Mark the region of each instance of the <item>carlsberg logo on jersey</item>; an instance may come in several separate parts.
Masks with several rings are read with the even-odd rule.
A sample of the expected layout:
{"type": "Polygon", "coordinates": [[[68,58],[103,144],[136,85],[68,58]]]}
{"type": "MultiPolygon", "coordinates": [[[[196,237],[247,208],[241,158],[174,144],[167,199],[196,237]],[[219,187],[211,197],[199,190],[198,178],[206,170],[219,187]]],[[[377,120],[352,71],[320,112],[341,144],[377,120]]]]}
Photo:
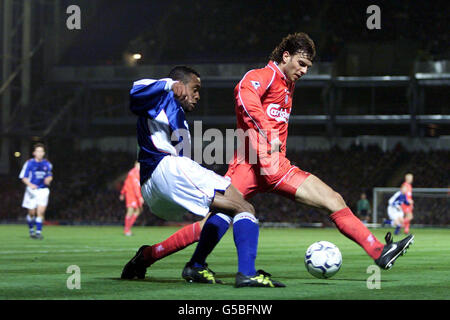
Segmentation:
{"type": "Polygon", "coordinates": [[[281,106],[278,104],[270,104],[267,108],[266,112],[269,117],[279,122],[282,121],[286,123],[287,123],[290,115],[286,110],[280,109],[281,106]]]}

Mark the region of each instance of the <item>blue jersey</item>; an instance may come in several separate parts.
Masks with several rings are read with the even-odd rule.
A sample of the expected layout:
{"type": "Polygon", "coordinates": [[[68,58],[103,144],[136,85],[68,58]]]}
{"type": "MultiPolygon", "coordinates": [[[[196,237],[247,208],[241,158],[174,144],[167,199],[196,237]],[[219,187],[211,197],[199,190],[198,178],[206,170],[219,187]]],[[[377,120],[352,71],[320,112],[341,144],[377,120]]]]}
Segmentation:
{"type": "Polygon", "coordinates": [[[133,113],[138,115],[137,126],[137,133],[138,143],[140,148],[138,158],[140,164],[140,175],[141,185],[143,185],[163,158],[168,155],[183,156],[183,149],[190,148],[190,138],[189,129],[182,106],[175,98],[171,88],[174,82],[171,78],[159,79],[161,80],[144,79],[134,82],[130,94],[130,108],[133,113]]]}
{"type": "Polygon", "coordinates": [[[397,207],[402,205],[403,204],[409,205],[410,203],[407,201],[406,194],[404,194],[400,191],[397,191],[389,200],[389,206],[392,206],[397,207]]]}
{"type": "Polygon", "coordinates": [[[28,178],[32,184],[34,184],[40,188],[48,188],[48,186],[43,182],[46,177],[52,176],[52,164],[48,160],[44,159],[39,162],[32,158],[25,162],[19,176],[19,179],[28,178]]]}

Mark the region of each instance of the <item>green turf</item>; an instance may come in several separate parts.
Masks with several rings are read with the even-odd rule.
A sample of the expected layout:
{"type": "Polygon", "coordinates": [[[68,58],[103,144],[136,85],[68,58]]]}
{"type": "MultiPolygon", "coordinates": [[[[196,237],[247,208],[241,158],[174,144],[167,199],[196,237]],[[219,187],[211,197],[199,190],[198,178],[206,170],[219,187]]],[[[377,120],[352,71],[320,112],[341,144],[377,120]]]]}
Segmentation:
{"type": "MultiPolygon", "coordinates": [[[[300,299],[387,299],[391,300],[406,299],[450,299],[450,229],[413,229],[416,239],[406,255],[399,258],[391,270],[381,272],[381,289],[367,289],[367,278],[373,274],[367,273],[367,268],[374,263],[360,247],[343,236],[335,229],[261,229],[257,266],[272,274],[274,278],[286,283],[287,288],[233,288],[234,276],[237,270],[237,261],[231,229],[225,236],[208,260],[209,265],[226,284],[222,285],[188,284],[181,277],[181,270],[195,248],[193,245],[154,264],[149,270],[145,280],[130,280],[124,281],[119,279],[122,267],[129,260],[140,245],[154,243],[171,235],[178,228],[172,227],[135,227],[133,237],[123,237],[121,227],[106,227],[44,226],[44,240],[33,240],[28,237],[26,225],[0,225],[0,299],[114,299],[179,300],[216,299],[251,300],[300,299]],[[311,243],[320,240],[331,241],[339,247],[343,256],[343,267],[333,278],[326,280],[316,279],[307,273],[303,261],[304,252],[311,243]],[[81,289],[69,290],[66,285],[69,275],[66,271],[69,265],[78,265],[81,271],[81,289]]],[[[386,229],[377,229],[373,232],[379,239],[383,239],[386,229]]]]}

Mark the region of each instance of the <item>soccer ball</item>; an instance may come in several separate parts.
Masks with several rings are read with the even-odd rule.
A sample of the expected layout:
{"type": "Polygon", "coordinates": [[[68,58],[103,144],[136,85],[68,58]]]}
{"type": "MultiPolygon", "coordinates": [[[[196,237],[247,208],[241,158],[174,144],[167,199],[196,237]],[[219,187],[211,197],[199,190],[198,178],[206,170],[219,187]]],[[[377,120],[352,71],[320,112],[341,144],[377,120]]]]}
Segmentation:
{"type": "Polygon", "coordinates": [[[336,274],[339,270],[342,264],[342,256],[340,251],[338,247],[332,243],[327,241],[318,241],[309,246],[306,252],[305,257],[305,265],[308,272],[315,277],[323,279],[325,278],[329,278],[336,274]]]}

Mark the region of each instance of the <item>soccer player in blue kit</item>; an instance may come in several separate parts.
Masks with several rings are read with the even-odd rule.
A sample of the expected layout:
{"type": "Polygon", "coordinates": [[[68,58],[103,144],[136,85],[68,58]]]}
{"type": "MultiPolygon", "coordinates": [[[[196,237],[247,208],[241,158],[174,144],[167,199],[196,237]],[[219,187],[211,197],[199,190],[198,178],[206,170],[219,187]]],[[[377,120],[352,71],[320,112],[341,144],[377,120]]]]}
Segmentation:
{"type": "Polygon", "coordinates": [[[26,186],[26,188],[22,204],[22,207],[28,209],[27,220],[29,228],[30,237],[36,239],[43,239],[42,232],[42,228],[49,197],[49,187],[53,179],[52,169],[52,165],[48,160],[44,158],[46,150],[45,149],[45,145],[41,143],[38,143],[33,146],[33,155],[34,157],[26,161],[20,173],[19,177],[26,186]]]}

